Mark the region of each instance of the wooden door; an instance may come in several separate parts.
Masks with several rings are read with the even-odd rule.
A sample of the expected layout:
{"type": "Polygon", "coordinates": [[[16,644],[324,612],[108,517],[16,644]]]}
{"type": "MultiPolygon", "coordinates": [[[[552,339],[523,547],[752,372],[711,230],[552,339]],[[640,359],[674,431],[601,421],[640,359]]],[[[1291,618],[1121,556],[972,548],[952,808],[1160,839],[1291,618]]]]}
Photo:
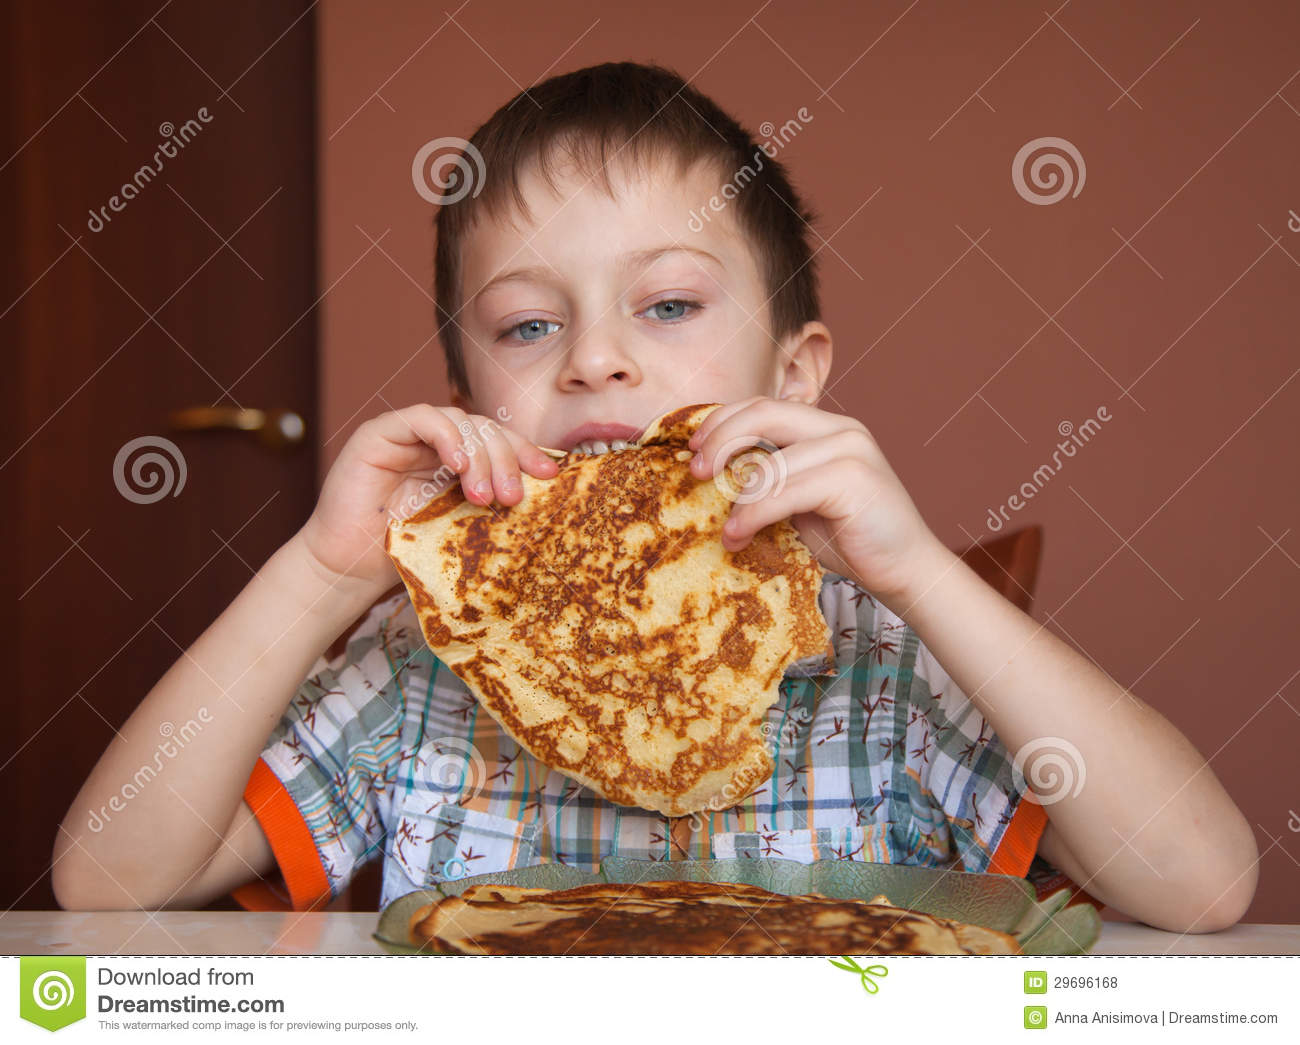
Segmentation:
{"type": "Polygon", "coordinates": [[[311,6],[301,0],[55,4],[18,0],[0,12],[0,63],[4,85],[0,133],[1,335],[4,365],[0,428],[0,607],[0,650],[9,669],[0,683],[0,791],[8,817],[6,858],[0,868],[0,909],[54,907],[48,870],[57,825],[84,777],[128,714],[167,668],[243,587],[256,567],[303,523],[314,502],[316,446],[314,108],[314,32],[311,6]],[[176,431],[168,418],[188,407],[289,410],[287,446],[275,448],[239,430],[176,431]]]}

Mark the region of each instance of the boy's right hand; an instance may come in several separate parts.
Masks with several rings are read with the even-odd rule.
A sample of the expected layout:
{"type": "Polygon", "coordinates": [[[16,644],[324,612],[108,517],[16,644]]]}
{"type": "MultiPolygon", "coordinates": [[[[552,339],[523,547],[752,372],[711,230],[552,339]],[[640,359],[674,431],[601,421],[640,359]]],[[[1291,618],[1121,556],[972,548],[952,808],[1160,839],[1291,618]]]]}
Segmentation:
{"type": "Polygon", "coordinates": [[[454,472],[471,504],[512,506],[522,499],[521,469],[538,478],[554,478],[558,464],[535,445],[492,419],[456,408],[417,404],[367,420],[355,431],[328,472],[317,505],[299,535],[310,555],[330,578],[351,578],[377,597],[398,582],[397,571],[383,548],[390,519],[407,517],[455,481],[454,472]]]}

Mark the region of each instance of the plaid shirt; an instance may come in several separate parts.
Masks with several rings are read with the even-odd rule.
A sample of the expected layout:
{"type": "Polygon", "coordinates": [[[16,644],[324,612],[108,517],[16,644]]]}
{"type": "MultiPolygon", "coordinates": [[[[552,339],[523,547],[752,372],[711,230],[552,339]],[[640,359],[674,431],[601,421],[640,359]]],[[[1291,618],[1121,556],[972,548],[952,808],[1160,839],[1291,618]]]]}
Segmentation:
{"type": "Polygon", "coordinates": [[[267,833],[296,910],[336,897],[362,865],[383,856],[381,903],[441,881],[556,860],[592,872],[608,854],[655,860],[725,858],[844,859],[1027,875],[1046,819],[1043,808],[1017,790],[1010,753],[908,625],[847,578],[826,573],[819,603],[832,632],[836,663],[817,670],[800,663],[787,672],[762,727],[775,767],[771,777],[731,808],[678,818],[615,804],[537,760],[503,732],[462,681],[429,651],[405,591],[376,605],[346,640],[342,654],[320,658],[267,742],[244,795],[267,833]]]}

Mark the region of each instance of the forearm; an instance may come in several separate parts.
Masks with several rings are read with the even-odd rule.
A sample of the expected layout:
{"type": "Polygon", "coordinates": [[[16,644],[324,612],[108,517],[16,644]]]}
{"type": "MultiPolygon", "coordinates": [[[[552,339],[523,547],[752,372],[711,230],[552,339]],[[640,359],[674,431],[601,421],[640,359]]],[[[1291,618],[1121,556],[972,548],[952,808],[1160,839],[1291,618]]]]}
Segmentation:
{"type": "MultiPolygon", "coordinates": [[[[1127,691],[1094,664],[997,594],[958,558],[935,541],[919,571],[915,590],[898,610],[1014,755],[1050,737],[1068,743],[1077,753],[1057,744],[1077,766],[1075,786],[1053,793],[1044,805],[1052,826],[1087,878],[1082,884],[1099,899],[1144,920],[1171,928],[1207,927],[1234,922],[1255,892],[1257,849],[1249,825],[1197,750],[1168,720],[1127,691]]],[[[1024,769],[1033,785],[1032,756],[1024,769]]]]}
{"type": "Polygon", "coordinates": [[[320,573],[295,536],[272,555],[229,606],[159,680],[114,738],[70,807],[60,828],[54,854],[56,887],[84,897],[90,881],[98,904],[157,906],[208,861],[233,820],[250,773],[264,743],[315,661],[341,631],[364,610],[375,594],[351,581],[340,584],[320,573]]]}

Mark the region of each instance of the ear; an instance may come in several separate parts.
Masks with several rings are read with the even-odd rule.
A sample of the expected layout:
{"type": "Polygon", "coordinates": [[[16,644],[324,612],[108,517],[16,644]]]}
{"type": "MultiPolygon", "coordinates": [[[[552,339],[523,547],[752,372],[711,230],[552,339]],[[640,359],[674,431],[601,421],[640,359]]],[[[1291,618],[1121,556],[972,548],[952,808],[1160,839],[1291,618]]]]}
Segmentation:
{"type": "Polygon", "coordinates": [[[776,380],[776,398],[795,400],[814,405],[818,402],[830,369],[833,351],[830,331],[823,322],[810,320],[797,332],[785,339],[778,354],[776,380]]]}

